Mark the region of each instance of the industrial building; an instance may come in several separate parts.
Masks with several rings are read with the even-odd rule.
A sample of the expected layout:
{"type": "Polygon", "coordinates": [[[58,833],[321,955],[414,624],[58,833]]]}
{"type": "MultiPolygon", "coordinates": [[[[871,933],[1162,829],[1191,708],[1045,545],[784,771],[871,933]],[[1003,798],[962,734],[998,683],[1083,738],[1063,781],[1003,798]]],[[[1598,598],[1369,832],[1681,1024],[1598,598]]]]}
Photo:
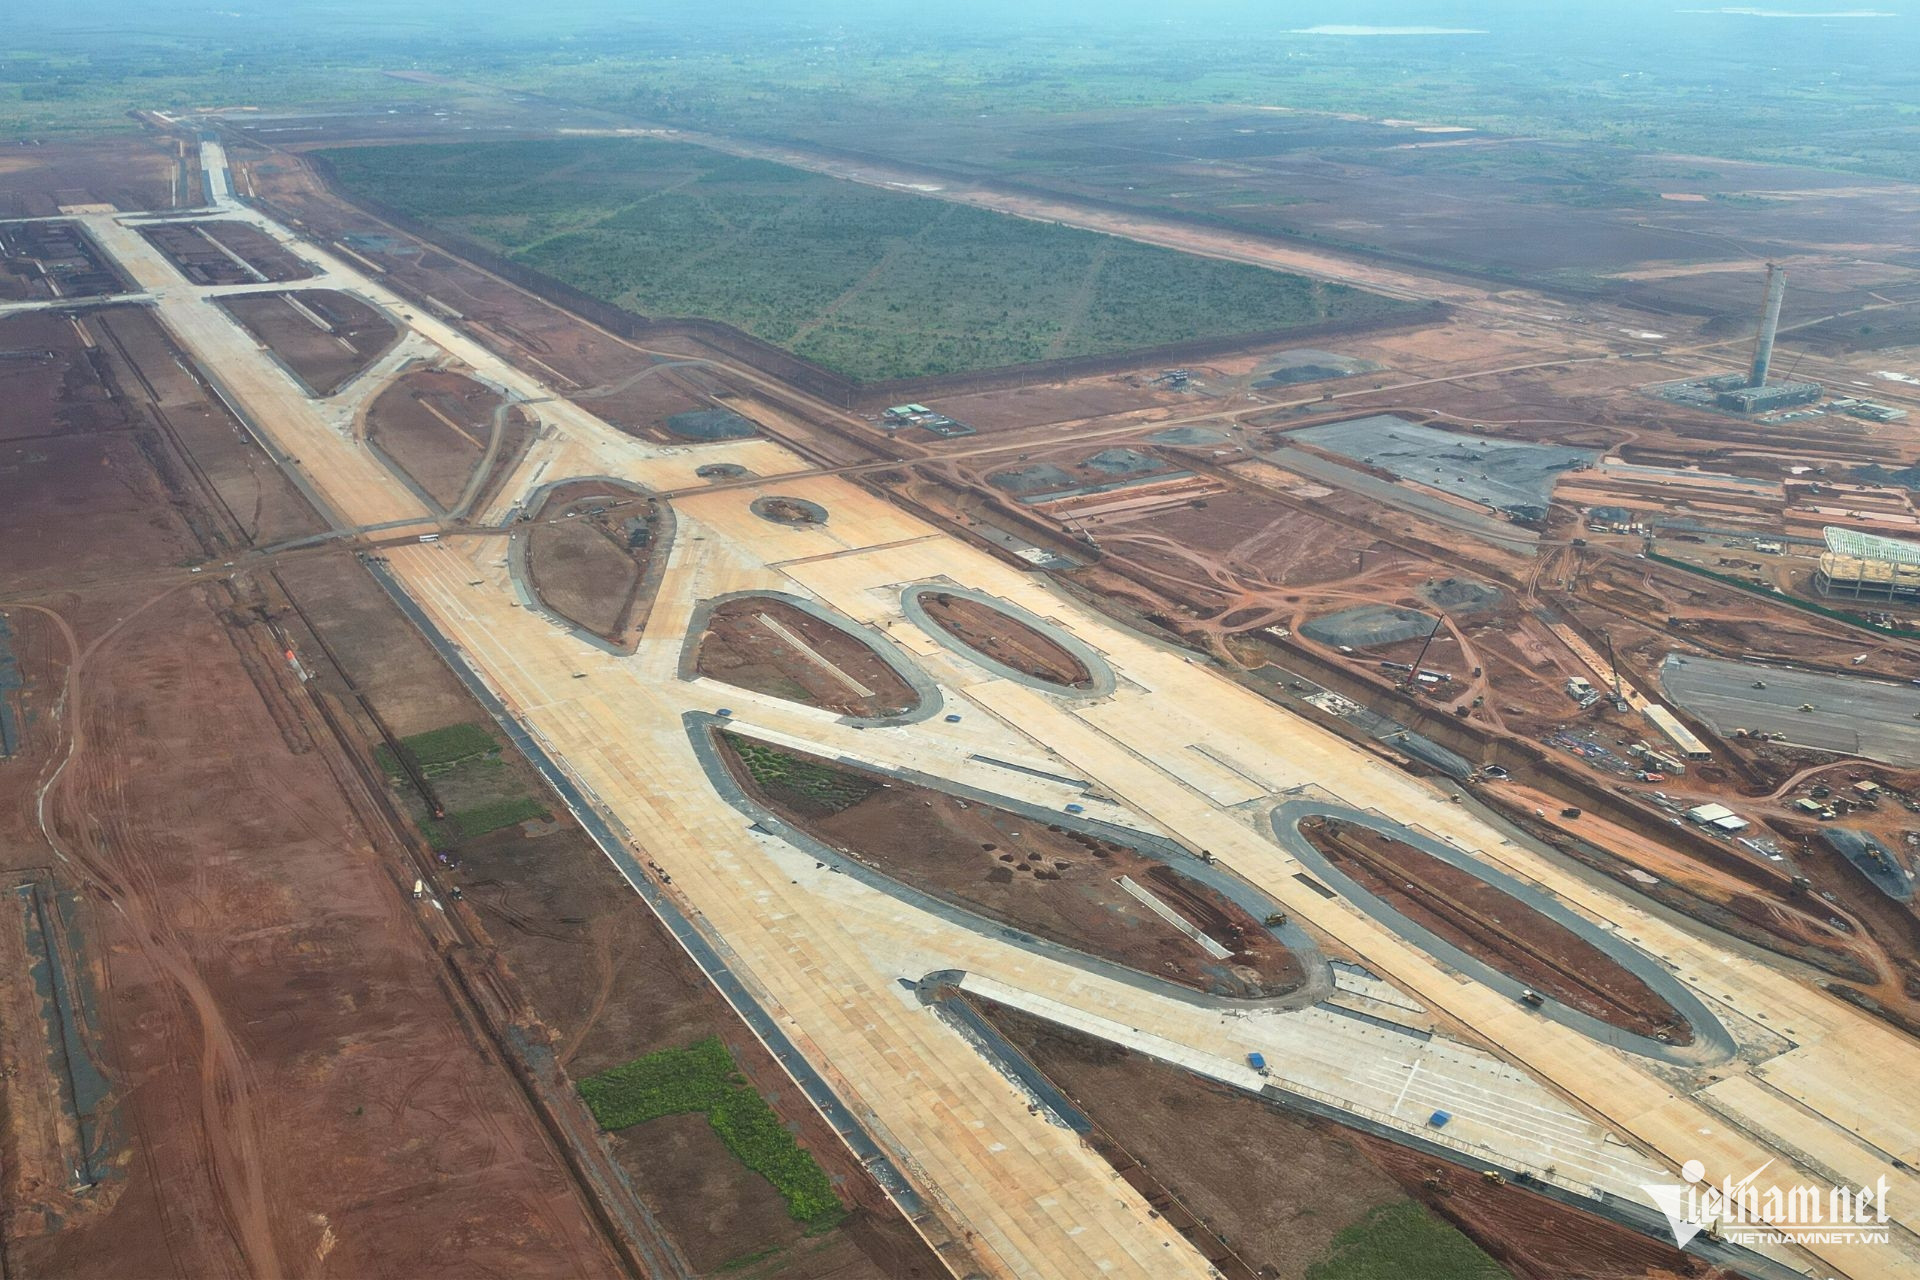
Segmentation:
{"type": "Polygon", "coordinates": [[[1814,578],[1815,590],[1828,597],[1882,600],[1920,597],[1920,543],[1831,526],[1822,529],[1827,548],[1820,558],[1814,578]]]}
{"type": "Polygon", "coordinates": [[[1832,410],[1858,418],[1884,423],[1898,421],[1907,417],[1907,410],[1858,398],[1835,399],[1828,407],[1832,410]]]}
{"type": "Polygon", "coordinates": [[[974,434],[974,428],[918,403],[909,403],[888,407],[884,412],[881,422],[882,428],[891,431],[906,427],[916,426],[940,437],[950,438],[974,434]]]}
{"type": "Polygon", "coordinates": [[[1725,834],[1732,834],[1745,829],[1751,824],[1726,807],[1715,802],[1701,805],[1687,811],[1686,818],[1701,826],[1725,834]]]}

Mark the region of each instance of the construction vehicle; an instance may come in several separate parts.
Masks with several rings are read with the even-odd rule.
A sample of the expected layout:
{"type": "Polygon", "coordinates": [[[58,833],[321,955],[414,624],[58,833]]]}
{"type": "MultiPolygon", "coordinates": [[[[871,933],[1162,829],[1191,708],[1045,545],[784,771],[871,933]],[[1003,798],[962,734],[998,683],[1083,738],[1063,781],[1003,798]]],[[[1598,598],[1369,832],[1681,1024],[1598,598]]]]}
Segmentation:
{"type": "Polygon", "coordinates": [[[1288,913],[1281,911],[1277,911],[1266,916],[1264,923],[1270,927],[1280,927],[1286,925],[1289,920],[1288,913]]]}
{"type": "Polygon", "coordinates": [[[1808,712],[1812,712],[1816,709],[1814,704],[1809,702],[1800,704],[1799,711],[1804,713],[1808,712]]]}
{"type": "Polygon", "coordinates": [[[1497,1170],[1489,1169],[1483,1171],[1481,1175],[1483,1180],[1489,1184],[1496,1186],[1505,1185],[1507,1179],[1497,1170]]]}
{"type": "Polygon", "coordinates": [[[426,895],[424,883],[422,879],[416,878],[413,888],[412,897],[416,900],[423,899],[426,895]]]}

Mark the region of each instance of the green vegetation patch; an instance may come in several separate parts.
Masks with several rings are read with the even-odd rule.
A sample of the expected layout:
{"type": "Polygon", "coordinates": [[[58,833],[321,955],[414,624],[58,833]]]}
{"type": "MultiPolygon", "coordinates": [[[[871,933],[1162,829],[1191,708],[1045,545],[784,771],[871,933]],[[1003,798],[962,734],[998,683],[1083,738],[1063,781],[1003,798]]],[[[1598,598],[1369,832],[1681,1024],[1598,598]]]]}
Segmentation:
{"type": "Polygon", "coordinates": [[[1415,1201],[1403,1200],[1376,1207],[1362,1220],[1336,1236],[1327,1255],[1307,1269],[1306,1280],[1505,1280],[1507,1273],[1459,1231],[1434,1217],[1415,1201]]]}
{"type": "Polygon", "coordinates": [[[754,785],[775,801],[806,813],[828,816],[849,809],[880,789],[879,784],[850,771],[729,732],[720,734],[724,743],[744,765],[754,785]]]}
{"type": "Polygon", "coordinates": [[[522,796],[507,798],[458,811],[449,820],[456,836],[463,839],[475,837],[519,823],[547,817],[549,813],[547,806],[537,799],[522,796]]]}
{"type": "MultiPolygon", "coordinates": [[[[400,745],[417,768],[429,775],[446,770],[464,761],[499,754],[501,748],[498,742],[486,728],[476,723],[462,723],[442,727],[402,739],[400,745]]],[[[391,749],[383,744],[376,749],[376,760],[389,777],[400,778],[406,773],[391,749]]]]}
{"type": "Polygon", "coordinates": [[[703,317],[723,321],[861,382],[948,374],[1056,358],[1106,354],[1186,340],[1235,336],[1399,313],[1409,305],[1337,284],[858,184],[675,142],[595,138],[331,149],[323,153],[345,188],[472,240],[604,301],[647,315],[703,317]]]}
{"type": "Polygon", "coordinates": [[[846,1213],[826,1174],[781,1122],[766,1101],[738,1073],[730,1053],[717,1037],[710,1037],[686,1048],[662,1050],[579,1081],[578,1089],[602,1129],[617,1130],[669,1115],[703,1113],[728,1149],[750,1169],[766,1178],[784,1198],[791,1216],[813,1233],[833,1227],[846,1213]]]}

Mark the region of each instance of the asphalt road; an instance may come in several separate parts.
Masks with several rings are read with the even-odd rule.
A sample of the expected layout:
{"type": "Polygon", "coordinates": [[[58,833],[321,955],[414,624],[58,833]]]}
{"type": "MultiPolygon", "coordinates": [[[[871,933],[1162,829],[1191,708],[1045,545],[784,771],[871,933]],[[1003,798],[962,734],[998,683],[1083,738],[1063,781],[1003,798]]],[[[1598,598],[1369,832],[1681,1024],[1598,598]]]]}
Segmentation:
{"type": "Polygon", "coordinates": [[[1740,727],[1783,733],[1790,744],[1863,756],[1899,766],[1920,766],[1920,688],[1859,676],[1836,676],[1710,658],[1670,655],[1661,667],[1661,684],[1671,701],[1725,735],[1740,727]],[[1814,711],[1800,711],[1802,704],[1813,704],[1814,711]]]}

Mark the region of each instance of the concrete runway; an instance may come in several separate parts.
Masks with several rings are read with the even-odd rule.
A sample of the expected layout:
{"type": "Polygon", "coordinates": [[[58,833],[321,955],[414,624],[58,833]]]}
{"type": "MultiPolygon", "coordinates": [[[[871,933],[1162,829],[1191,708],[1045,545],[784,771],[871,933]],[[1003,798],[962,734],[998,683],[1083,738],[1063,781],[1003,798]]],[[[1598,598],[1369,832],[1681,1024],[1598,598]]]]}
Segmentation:
{"type": "Polygon", "coordinates": [[[1671,700],[1721,733],[1730,735],[1737,727],[1783,733],[1793,745],[1858,755],[1906,767],[1920,764],[1920,688],[1865,677],[1837,676],[1710,658],[1670,655],[1661,667],[1661,683],[1671,700]],[[1798,709],[1809,702],[1815,709],[1809,712],[1798,709]],[[1765,689],[1754,689],[1756,681],[1765,683],[1765,689]]]}

